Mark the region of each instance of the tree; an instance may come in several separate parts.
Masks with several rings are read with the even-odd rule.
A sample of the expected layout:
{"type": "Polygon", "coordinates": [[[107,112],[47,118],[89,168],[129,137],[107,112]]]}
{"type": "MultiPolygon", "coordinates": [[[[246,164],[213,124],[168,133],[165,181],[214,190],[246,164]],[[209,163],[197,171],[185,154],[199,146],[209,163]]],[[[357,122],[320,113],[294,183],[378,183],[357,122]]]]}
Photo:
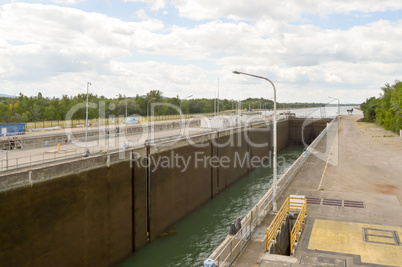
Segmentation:
{"type": "Polygon", "coordinates": [[[375,97],[371,97],[361,104],[360,107],[363,112],[365,119],[368,122],[374,122],[376,117],[376,113],[375,110],[377,107],[377,100],[375,97]]]}
{"type": "Polygon", "coordinates": [[[42,117],[42,113],[39,106],[36,104],[34,104],[30,111],[31,111],[32,119],[35,121],[40,120],[42,117]]]}
{"type": "Polygon", "coordinates": [[[118,102],[116,110],[117,110],[117,116],[123,115],[125,118],[126,110],[126,102],[127,104],[127,116],[129,116],[135,114],[140,114],[141,110],[139,105],[137,104],[135,100],[131,99],[124,99],[126,100],[121,100],[118,102]]]}
{"type": "Polygon", "coordinates": [[[401,110],[402,102],[402,82],[396,81],[394,85],[386,84],[381,88],[383,92],[379,98],[371,97],[361,104],[361,108],[365,117],[366,121],[371,122],[375,121],[378,124],[384,127],[385,129],[390,130],[397,132],[402,129],[402,108],[401,110]]]}

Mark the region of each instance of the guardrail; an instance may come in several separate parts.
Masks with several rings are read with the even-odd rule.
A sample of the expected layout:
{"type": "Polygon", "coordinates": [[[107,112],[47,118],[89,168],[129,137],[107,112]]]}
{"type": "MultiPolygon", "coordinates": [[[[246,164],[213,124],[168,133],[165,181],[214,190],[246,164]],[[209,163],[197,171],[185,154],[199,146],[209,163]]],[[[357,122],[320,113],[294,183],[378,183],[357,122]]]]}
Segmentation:
{"type": "Polygon", "coordinates": [[[270,225],[267,229],[267,244],[266,249],[268,252],[270,244],[273,239],[275,239],[276,231],[280,229],[282,221],[285,220],[287,213],[288,215],[289,209],[289,198],[286,199],[286,200],[270,225]]]}
{"type": "MultiPolygon", "coordinates": [[[[6,154],[0,159],[0,172],[19,169],[21,168],[49,163],[52,163],[69,159],[80,158],[84,156],[85,152],[85,148],[75,148],[77,149],[59,150],[55,149],[42,153],[34,155],[27,156],[14,158],[9,158],[8,155],[9,151],[5,150],[1,150],[2,154],[6,154]]],[[[98,149],[94,147],[88,147],[87,149],[93,154],[98,152],[102,150],[102,148],[98,149]]],[[[119,149],[114,149],[109,151],[115,151],[119,149]]]]}
{"type": "MultiPolygon", "coordinates": [[[[272,186],[265,195],[261,199],[241,221],[241,228],[236,235],[227,237],[221,244],[210,256],[207,261],[214,263],[216,267],[226,264],[230,266],[243,250],[247,244],[255,230],[266,216],[272,209],[272,186]]],[[[277,197],[281,196],[303,165],[304,165],[308,158],[338,118],[338,116],[336,116],[299,157],[280,178],[277,184],[278,188],[277,193],[277,197]]]]}
{"type": "MultiPolygon", "coordinates": [[[[41,130],[45,130],[48,128],[56,127],[67,128],[73,128],[83,126],[86,124],[86,120],[84,119],[68,120],[44,121],[25,122],[26,126],[26,131],[29,131],[37,129],[41,130]]],[[[95,118],[89,119],[89,123],[94,126],[105,126],[119,124],[126,124],[126,116],[117,116],[119,117],[101,118],[95,118]]],[[[180,120],[180,114],[172,114],[170,115],[149,115],[149,121],[161,121],[180,120]]],[[[194,113],[192,114],[182,114],[182,118],[186,119],[195,118],[214,116],[214,113],[194,113]]],[[[139,116],[139,123],[146,123],[148,119],[144,116],[139,116]]],[[[232,114],[231,110],[227,110],[220,113],[221,115],[225,115],[232,114]]]]}
{"type": "Polygon", "coordinates": [[[299,237],[299,233],[301,230],[302,224],[304,223],[305,217],[307,213],[307,199],[304,199],[304,202],[301,208],[298,216],[295,222],[295,224],[291,232],[290,237],[290,252],[293,256],[294,252],[294,249],[299,237]]]}
{"type": "Polygon", "coordinates": [[[294,196],[294,195],[287,198],[279,211],[270,225],[267,229],[267,233],[266,250],[269,251],[270,249],[271,242],[275,239],[277,231],[280,230],[282,222],[286,219],[287,214],[291,211],[295,211],[299,212],[298,216],[295,222],[295,224],[291,232],[290,244],[291,250],[292,255],[294,251],[295,242],[297,242],[298,234],[301,230],[302,224],[304,222],[307,211],[307,201],[304,196],[294,196]]]}

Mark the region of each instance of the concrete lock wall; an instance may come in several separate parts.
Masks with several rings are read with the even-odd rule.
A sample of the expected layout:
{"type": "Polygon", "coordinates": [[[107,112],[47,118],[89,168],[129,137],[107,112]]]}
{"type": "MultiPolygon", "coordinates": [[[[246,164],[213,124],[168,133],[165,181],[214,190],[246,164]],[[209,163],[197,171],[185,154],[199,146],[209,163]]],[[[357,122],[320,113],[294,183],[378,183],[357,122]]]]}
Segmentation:
{"type": "Polygon", "coordinates": [[[61,177],[36,184],[32,187],[23,187],[0,193],[0,200],[0,260],[6,266],[48,266],[89,265],[106,266],[117,261],[131,253],[131,235],[131,176],[125,162],[103,167],[61,177]]]}
{"type": "MultiPolygon", "coordinates": [[[[90,265],[105,266],[115,264],[148,243],[147,231],[151,241],[173,224],[235,182],[251,170],[248,164],[223,168],[204,161],[197,162],[196,157],[205,156],[221,158],[226,156],[231,159],[237,154],[242,160],[245,154],[262,156],[267,155],[272,149],[272,125],[264,131],[265,124],[253,124],[250,129],[243,127],[211,134],[203,134],[191,137],[191,141],[203,147],[197,147],[184,140],[175,143],[128,150],[111,154],[94,156],[17,172],[0,178],[4,182],[0,184],[0,261],[5,265],[32,266],[55,265],[90,265]],[[156,168],[156,161],[176,155],[189,159],[188,167],[184,169],[178,166],[156,168]],[[268,141],[268,146],[255,147],[246,140],[261,144],[268,141]],[[141,160],[150,160],[150,164],[141,164],[141,160]]],[[[278,151],[287,146],[292,122],[287,120],[278,123],[278,151]]]]}

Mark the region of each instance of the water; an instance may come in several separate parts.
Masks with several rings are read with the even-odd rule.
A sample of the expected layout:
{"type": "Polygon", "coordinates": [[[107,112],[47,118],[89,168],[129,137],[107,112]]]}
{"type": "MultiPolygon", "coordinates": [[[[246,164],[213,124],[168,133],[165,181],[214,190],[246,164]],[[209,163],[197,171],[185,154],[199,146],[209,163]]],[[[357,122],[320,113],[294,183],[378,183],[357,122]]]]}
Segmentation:
{"type": "MultiPolygon", "coordinates": [[[[217,196],[192,213],[187,216],[175,225],[171,227],[169,236],[159,237],[142,249],[138,251],[122,263],[119,267],[138,266],[144,267],[149,266],[202,266],[204,261],[218,246],[228,234],[229,226],[239,217],[243,218],[268,190],[271,186],[272,182],[272,168],[262,167],[253,171],[223,191],[217,196]]],[[[290,146],[278,153],[278,158],[282,156],[285,160],[283,166],[278,166],[278,173],[281,174],[299,157],[303,150],[303,146],[290,146]]]]}
{"type": "MultiPolygon", "coordinates": [[[[338,107],[334,106],[328,106],[324,107],[294,109],[285,109],[285,111],[289,111],[296,114],[296,116],[307,117],[333,117],[337,115],[338,111],[338,107]]],[[[363,113],[355,107],[345,106],[341,106],[340,109],[340,114],[343,115],[348,115],[347,109],[348,110],[353,108],[353,115],[362,115],[363,113]]],[[[264,111],[265,115],[272,114],[272,111],[264,111]]],[[[277,110],[277,113],[279,114],[284,111],[282,110],[277,110]]]]}

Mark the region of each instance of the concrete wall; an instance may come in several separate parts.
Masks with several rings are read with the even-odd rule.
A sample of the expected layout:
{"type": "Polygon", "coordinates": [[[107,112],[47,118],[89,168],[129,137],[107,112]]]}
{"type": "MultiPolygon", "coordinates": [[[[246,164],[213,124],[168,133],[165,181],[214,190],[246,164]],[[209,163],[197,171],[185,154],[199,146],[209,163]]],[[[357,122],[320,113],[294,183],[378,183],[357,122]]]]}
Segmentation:
{"type": "MultiPolygon", "coordinates": [[[[197,148],[184,139],[173,144],[167,143],[110,154],[77,159],[57,165],[45,166],[27,171],[22,171],[0,177],[0,261],[5,265],[37,266],[56,265],[90,265],[105,266],[114,264],[148,243],[147,231],[151,240],[155,238],[170,226],[235,182],[250,171],[249,165],[222,167],[214,166],[210,163],[196,162],[196,157],[204,156],[233,159],[237,153],[242,159],[246,154],[264,156],[272,149],[272,126],[265,130],[259,130],[264,124],[256,125],[248,129],[242,127],[210,134],[204,134],[191,137],[191,141],[201,146],[197,148]],[[160,159],[172,157],[172,153],[190,160],[187,170],[179,167],[155,168],[155,162],[160,159]],[[247,139],[260,144],[268,141],[267,146],[257,148],[249,144],[247,139]],[[151,160],[149,165],[141,165],[141,160],[151,160]],[[133,161],[129,160],[132,154],[133,161]]],[[[280,121],[278,125],[278,150],[287,147],[290,121],[280,121]]]]}
{"type": "Polygon", "coordinates": [[[305,144],[308,145],[315,139],[331,120],[332,119],[308,118],[291,118],[289,121],[288,141],[289,145],[301,145],[305,144]]]}
{"type": "Polygon", "coordinates": [[[173,150],[152,154],[151,157],[157,160],[161,158],[171,157],[172,155],[178,155],[190,160],[187,168],[174,166],[165,168],[155,168],[155,164],[151,163],[150,182],[150,228],[151,240],[156,237],[168,227],[182,218],[211,198],[211,168],[208,163],[204,168],[203,164],[195,165],[195,151],[204,155],[211,155],[211,146],[206,142],[207,147],[195,149],[187,146],[173,149],[173,150]]]}
{"type": "Polygon", "coordinates": [[[86,265],[107,266],[130,254],[132,250],[132,232],[131,207],[132,207],[130,170],[125,162],[107,166],[37,183],[32,187],[22,187],[0,193],[0,259],[3,266],[61,266],[86,265]]]}

